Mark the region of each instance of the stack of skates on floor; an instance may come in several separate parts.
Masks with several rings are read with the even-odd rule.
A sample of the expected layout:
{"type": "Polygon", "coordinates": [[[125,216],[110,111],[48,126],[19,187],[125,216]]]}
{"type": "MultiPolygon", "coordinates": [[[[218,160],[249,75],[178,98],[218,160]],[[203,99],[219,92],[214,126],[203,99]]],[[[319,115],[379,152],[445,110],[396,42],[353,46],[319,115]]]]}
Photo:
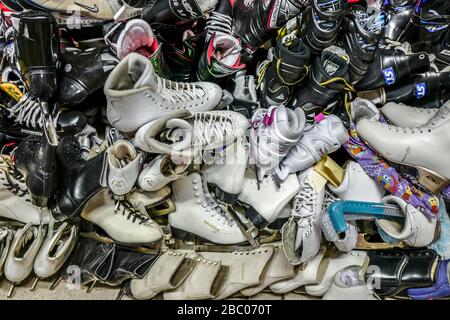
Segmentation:
{"type": "Polygon", "coordinates": [[[91,290],[98,284],[121,288],[119,299],[124,294],[135,299],[219,299],[254,296],[264,291],[279,294],[297,292],[324,299],[434,299],[450,297],[447,267],[450,256],[450,221],[445,205],[450,196],[450,42],[450,7],[447,1],[433,1],[259,0],[123,1],[83,0],[3,0],[1,5],[0,164],[0,276],[12,283],[8,296],[27,279],[46,279],[51,291],[63,281],[91,290]]]}

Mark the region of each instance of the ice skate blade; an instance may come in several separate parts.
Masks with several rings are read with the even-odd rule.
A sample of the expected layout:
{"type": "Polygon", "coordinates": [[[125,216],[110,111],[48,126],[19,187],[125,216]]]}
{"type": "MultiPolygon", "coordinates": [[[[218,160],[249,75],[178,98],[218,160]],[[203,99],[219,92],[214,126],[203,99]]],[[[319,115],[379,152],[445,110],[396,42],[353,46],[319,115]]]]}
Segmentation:
{"type": "Polygon", "coordinates": [[[171,233],[174,241],[169,245],[171,249],[191,250],[209,252],[207,251],[216,252],[222,252],[243,251],[247,251],[255,248],[247,242],[238,244],[228,245],[216,244],[209,241],[189,232],[175,228],[171,226],[171,233]]]}

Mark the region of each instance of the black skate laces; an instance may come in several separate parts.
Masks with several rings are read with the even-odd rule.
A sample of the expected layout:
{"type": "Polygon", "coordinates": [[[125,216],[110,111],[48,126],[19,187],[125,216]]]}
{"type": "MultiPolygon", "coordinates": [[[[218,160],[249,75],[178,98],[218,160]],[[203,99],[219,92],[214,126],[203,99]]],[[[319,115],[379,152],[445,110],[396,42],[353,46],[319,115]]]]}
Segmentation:
{"type": "Polygon", "coordinates": [[[123,200],[115,200],[114,214],[121,214],[122,216],[126,216],[127,221],[128,220],[132,220],[132,223],[137,223],[141,225],[151,220],[149,219],[151,218],[146,217],[131,205],[127,202],[123,200]]]}

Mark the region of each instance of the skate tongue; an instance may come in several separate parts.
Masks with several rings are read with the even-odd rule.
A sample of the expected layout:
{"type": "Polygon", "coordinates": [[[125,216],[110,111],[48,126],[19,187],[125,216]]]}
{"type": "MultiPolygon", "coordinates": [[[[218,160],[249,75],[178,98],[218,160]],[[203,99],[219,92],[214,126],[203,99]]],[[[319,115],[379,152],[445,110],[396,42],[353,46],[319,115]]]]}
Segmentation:
{"type": "Polygon", "coordinates": [[[221,62],[225,65],[230,67],[234,67],[239,61],[240,57],[240,53],[242,49],[237,39],[230,35],[224,34],[215,35],[213,47],[214,46],[215,50],[213,55],[217,60],[221,62]]]}
{"type": "Polygon", "coordinates": [[[128,74],[134,84],[134,89],[139,89],[143,87],[148,87],[151,89],[156,91],[157,87],[153,65],[151,63],[147,58],[141,55],[136,53],[129,54],[128,74]]]}

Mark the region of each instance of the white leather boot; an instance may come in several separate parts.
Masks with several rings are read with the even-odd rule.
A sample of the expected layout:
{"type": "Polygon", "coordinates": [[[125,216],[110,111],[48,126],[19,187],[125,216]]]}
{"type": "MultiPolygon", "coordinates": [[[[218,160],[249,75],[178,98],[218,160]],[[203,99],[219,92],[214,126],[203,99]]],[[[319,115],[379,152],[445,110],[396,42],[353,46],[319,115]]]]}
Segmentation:
{"type": "Polygon", "coordinates": [[[294,197],[300,191],[300,185],[295,174],[289,175],[286,180],[279,187],[273,177],[274,176],[267,176],[259,183],[254,170],[248,168],[245,175],[243,190],[238,196],[239,201],[249,206],[246,211],[246,215],[256,227],[260,229],[264,228],[277,219],[283,209],[294,197]]]}
{"type": "Polygon", "coordinates": [[[383,157],[388,160],[402,165],[411,166],[417,168],[419,173],[419,183],[431,192],[436,194],[450,182],[450,167],[447,162],[450,157],[450,107],[448,108],[441,108],[440,112],[425,125],[419,128],[404,128],[371,121],[364,119],[359,120],[356,125],[356,129],[360,137],[363,139],[383,157]]]}
{"type": "Polygon", "coordinates": [[[35,259],[33,269],[36,276],[40,278],[47,278],[53,275],[60,270],[71,254],[77,242],[78,236],[78,225],[73,225],[71,226],[66,223],[62,223],[52,234],[48,233],[35,259]]]}
{"type": "MultiPolygon", "coordinates": [[[[248,144],[245,136],[243,136],[238,138],[236,142],[227,146],[223,150],[216,153],[212,164],[206,166],[205,171],[208,184],[213,185],[216,196],[223,202],[232,204],[237,200],[238,196],[242,191],[244,183],[244,178],[248,160],[248,144]]],[[[204,161],[207,161],[204,156],[204,161]]]]}
{"type": "Polygon", "coordinates": [[[133,297],[138,300],[146,300],[151,299],[160,293],[160,292],[173,290],[179,287],[186,279],[195,267],[196,263],[193,259],[186,258],[188,252],[177,250],[164,249],[161,255],[154,263],[146,275],[141,279],[132,279],[130,283],[130,291],[133,297]]]}
{"type": "MultiPolygon", "coordinates": [[[[435,116],[440,109],[438,108],[428,108],[414,107],[408,106],[402,103],[389,102],[380,109],[383,115],[394,125],[401,127],[409,127],[411,128],[420,127],[424,125],[435,116]]],[[[448,101],[443,107],[450,105],[448,101]]]]}
{"type": "Polygon", "coordinates": [[[1,227],[0,230],[0,278],[3,274],[4,266],[12,241],[14,235],[13,230],[7,227],[1,227]]]}
{"type": "Polygon", "coordinates": [[[300,184],[300,192],[294,197],[292,214],[290,220],[282,227],[282,238],[284,251],[289,261],[294,265],[309,261],[316,256],[320,248],[322,230],[320,217],[322,213],[325,194],[326,179],[324,178],[311,167],[298,175],[298,179],[300,184]]]}
{"type": "Polygon", "coordinates": [[[172,184],[174,199],[176,210],[168,216],[172,234],[175,238],[184,239],[191,234],[216,244],[235,244],[245,242],[246,238],[244,234],[236,223],[223,208],[219,206],[209,193],[206,183],[206,179],[203,173],[194,172],[188,176],[175,181],[172,184]]]}
{"type": "Polygon", "coordinates": [[[416,208],[410,204],[407,203],[402,199],[393,195],[382,198],[382,202],[388,204],[394,204],[400,206],[405,216],[404,221],[400,222],[395,220],[381,219],[376,219],[376,225],[391,237],[400,241],[403,240],[408,245],[414,247],[423,247],[427,246],[439,237],[439,231],[436,235],[438,220],[437,218],[433,219],[426,216],[416,208]]]}
{"type": "Polygon", "coordinates": [[[141,189],[145,191],[156,191],[162,188],[171,182],[180,178],[187,174],[186,169],[188,168],[188,164],[184,164],[182,163],[178,165],[172,162],[169,155],[159,155],[145,166],[139,175],[138,180],[138,184],[141,189]]]}
{"type": "Polygon", "coordinates": [[[22,228],[16,231],[13,242],[12,243],[4,267],[4,273],[6,278],[14,284],[20,283],[30,275],[33,269],[33,263],[44,240],[46,232],[46,227],[40,226],[33,226],[30,222],[22,228]]]}
{"type": "Polygon", "coordinates": [[[281,181],[285,180],[289,174],[305,170],[313,165],[317,162],[325,155],[333,152],[339,149],[343,143],[348,140],[348,134],[341,120],[336,115],[329,115],[319,123],[304,131],[303,137],[292,147],[287,155],[280,163],[276,170],[276,174],[281,181]]]}
{"type": "Polygon", "coordinates": [[[131,132],[135,131],[145,124],[178,110],[187,109],[193,111],[209,111],[218,105],[222,97],[222,90],[217,84],[205,82],[185,83],[177,83],[160,77],[156,74],[153,66],[149,59],[137,53],[132,52],[121,61],[110,74],[104,86],[104,92],[107,99],[107,118],[112,126],[123,132],[131,132]]]}
{"type": "Polygon", "coordinates": [[[174,290],[164,291],[164,300],[192,300],[213,299],[218,295],[228,274],[228,267],[222,266],[220,261],[214,260],[210,260],[193,251],[188,251],[187,257],[195,261],[195,265],[192,271],[181,285],[174,290]]]}
{"type": "Polygon", "coordinates": [[[137,152],[132,144],[125,140],[119,140],[110,147],[108,151],[108,162],[109,166],[108,177],[108,186],[115,195],[122,196],[128,194],[134,187],[141,169],[141,154],[137,152]]]}
{"type": "MultiPolygon", "coordinates": [[[[274,253],[273,257],[269,263],[268,267],[263,280],[259,285],[245,289],[241,290],[241,293],[246,296],[253,296],[257,294],[274,283],[284,280],[292,278],[295,276],[294,266],[290,264],[285,255],[283,249],[281,242],[277,242],[269,245],[274,248],[274,253]]],[[[265,246],[262,246],[261,249],[265,249],[265,246]]]]}
{"type": "Polygon", "coordinates": [[[221,261],[221,264],[228,267],[229,271],[227,276],[224,280],[223,286],[218,294],[215,298],[217,300],[225,299],[245,288],[258,285],[264,281],[270,261],[273,259],[274,249],[272,246],[268,245],[251,251],[229,252],[202,252],[201,255],[207,259],[221,261]]]}
{"type": "Polygon", "coordinates": [[[116,242],[122,244],[135,246],[148,245],[153,245],[161,240],[163,236],[163,232],[160,226],[152,220],[135,209],[125,201],[115,201],[110,193],[108,189],[103,189],[90,199],[86,206],[81,213],[82,218],[100,227],[116,242]]]}

